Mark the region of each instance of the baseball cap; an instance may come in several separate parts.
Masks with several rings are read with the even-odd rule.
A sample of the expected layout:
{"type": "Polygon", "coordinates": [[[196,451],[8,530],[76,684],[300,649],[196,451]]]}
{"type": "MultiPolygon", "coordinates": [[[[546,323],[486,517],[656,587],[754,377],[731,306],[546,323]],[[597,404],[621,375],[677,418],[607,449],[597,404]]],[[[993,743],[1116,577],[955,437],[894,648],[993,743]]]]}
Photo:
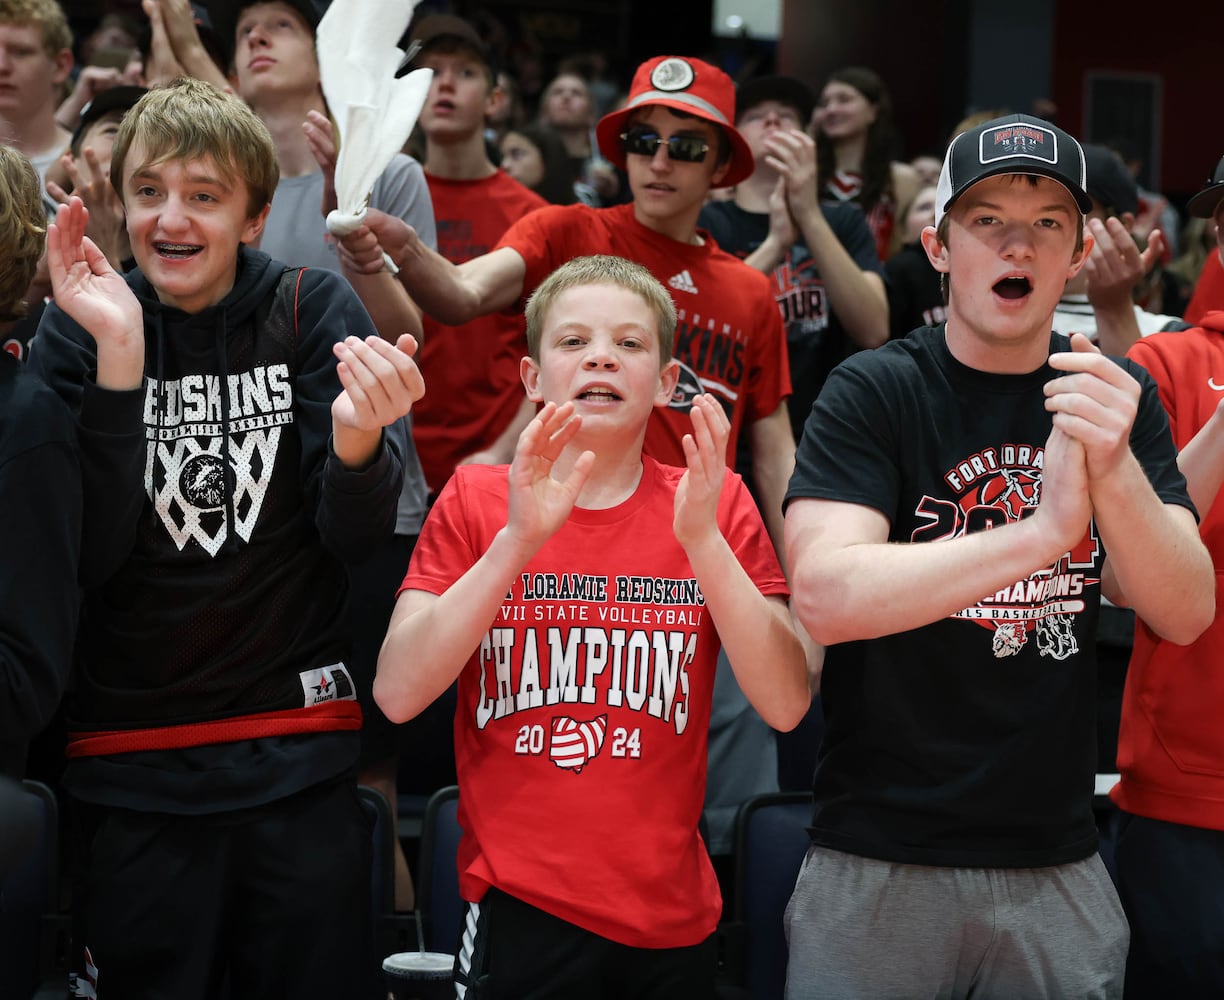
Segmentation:
{"type": "MultiPolygon", "coordinates": [[[[232,64],[236,48],[236,30],[241,11],[264,0],[208,0],[208,11],[212,25],[212,29],[220,39],[224,49],[226,64],[232,64]]],[[[314,33],[327,6],[328,0],[282,0],[300,14],[314,33]]]]}
{"type": "Polygon", "coordinates": [[[1204,218],[1213,218],[1220,201],[1224,196],[1224,157],[1222,157],[1216,167],[1213,175],[1206,183],[1205,187],[1189,199],[1186,205],[1187,212],[1191,217],[1204,218]]]}
{"type": "Polygon", "coordinates": [[[729,170],[717,186],[731,186],[751,175],[755,166],[750,147],[734,126],[736,96],[734,83],[724,71],[699,59],[674,56],[659,56],[641,64],[635,72],[627,99],[623,106],[601,118],[595,129],[600,152],[619,168],[626,169],[626,160],[619,139],[634,111],[651,106],[661,106],[692,115],[722,128],[731,145],[729,170]]]}
{"type": "Polygon", "coordinates": [[[147,91],[145,87],[121,85],[109,88],[100,93],[82,108],[77,124],[72,136],[70,146],[75,157],[79,151],[78,145],[89,127],[108,113],[115,111],[125,112],[131,109],[147,91]]]}
{"type": "Polygon", "coordinates": [[[1010,114],[984,122],[956,136],[949,145],[938,180],[935,221],[936,228],[956,200],[973,185],[990,177],[1007,174],[1023,174],[1049,177],[1064,186],[1072,195],[1083,214],[1092,210],[1092,203],[1086,191],[1086,168],[1083,150],[1077,140],[1048,121],[1024,114],[1010,114]]]}
{"type": "Polygon", "coordinates": [[[1098,144],[1084,143],[1082,147],[1085,159],[1087,179],[1086,187],[1090,196],[1107,208],[1119,214],[1127,213],[1138,214],[1139,200],[1137,183],[1118,155],[1107,147],[1098,144]]]}
{"type": "Polygon", "coordinates": [[[800,80],[785,76],[765,76],[750,79],[740,84],[736,92],[736,120],[738,121],[746,111],[766,101],[775,101],[797,110],[802,125],[807,125],[816,103],[814,92],[800,80]]]}
{"type": "Polygon", "coordinates": [[[447,14],[432,14],[423,18],[410,29],[404,62],[404,66],[409,66],[435,42],[446,39],[459,42],[476,53],[490,69],[496,71],[488,47],[473,26],[461,17],[447,14]]]}

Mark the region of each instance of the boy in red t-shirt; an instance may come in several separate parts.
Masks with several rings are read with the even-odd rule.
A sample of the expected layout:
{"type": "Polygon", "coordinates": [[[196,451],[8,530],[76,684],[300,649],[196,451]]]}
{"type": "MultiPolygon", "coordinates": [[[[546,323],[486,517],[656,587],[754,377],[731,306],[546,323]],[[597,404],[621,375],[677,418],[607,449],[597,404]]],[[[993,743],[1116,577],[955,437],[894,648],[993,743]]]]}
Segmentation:
{"type": "Polygon", "coordinates": [[[679,372],[671,351],[677,315],[669,293],[645,268],[614,256],[571,260],[542,283],[526,307],[529,351],[520,368],[529,399],[543,406],[519,439],[512,465],[457,468],[423,528],[379,661],[374,697],[391,720],[406,721],[459,678],[455,741],[460,793],[459,888],[470,909],[456,965],[456,983],[480,987],[480,996],[519,997],[546,988],[551,995],[712,996],[715,966],[713,934],[721,913],[718,885],[699,834],[711,693],[720,639],[749,701],[774,728],[789,730],[803,717],[809,703],[805,659],[786,607],[787,586],[759,513],[741,480],[724,467],[730,422],[712,396],[696,394],[683,447],[688,469],[663,466],[642,453],[649,417],[672,398],[679,372]]]}

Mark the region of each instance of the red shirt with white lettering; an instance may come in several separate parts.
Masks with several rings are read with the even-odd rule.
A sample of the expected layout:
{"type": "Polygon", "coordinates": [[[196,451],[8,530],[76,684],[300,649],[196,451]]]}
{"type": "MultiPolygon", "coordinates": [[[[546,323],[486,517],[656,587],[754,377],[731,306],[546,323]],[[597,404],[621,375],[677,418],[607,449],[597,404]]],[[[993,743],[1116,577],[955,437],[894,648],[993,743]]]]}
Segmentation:
{"type": "MultiPolygon", "coordinates": [[[[628,501],[607,510],[577,509],[520,574],[485,637],[459,676],[455,740],[463,834],[458,853],[460,895],[476,903],[491,886],[603,937],[634,947],[683,947],[701,942],[714,931],[722,912],[719,887],[698,831],[704,795],[710,706],[719,640],[686,555],[672,533],[675,491],[684,470],[643,458],[643,479],[628,501]]],[[[458,467],[424,524],[403,587],[441,594],[477,561],[507,520],[507,467],[458,467]]],[[[755,504],[739,476],[728,472],[717,517],[724,536],[750,577],[764,594],[787,597],[787,585],[755,504]]]]}
{"type": "Polygon", "coordinates": [[[690,413],[693,396],[704,391],[713,394],[727,413],[731,424],[726,463],[735,468],[735,449],[742,428],[771,415],[791,392],[786,335],[773,294],[772,280],[721,249],[707,233],[701,245],[680,242],[652,230],[637,221],[631,204],[598,209],[579,204],[542,208],[512,225],[498,245],[513,248],[527,264],[522,294],[529,295],[553,270],[574,257],[606,253],[632,260],[647,268],[670,292],[677,308],[678,321],[673,356],[682,365],[679,383],[668,407],[654,409],[648,425],[643,452],[663,463],[679,466],[686,464],[681,440],[692,428],[690,413]]]}

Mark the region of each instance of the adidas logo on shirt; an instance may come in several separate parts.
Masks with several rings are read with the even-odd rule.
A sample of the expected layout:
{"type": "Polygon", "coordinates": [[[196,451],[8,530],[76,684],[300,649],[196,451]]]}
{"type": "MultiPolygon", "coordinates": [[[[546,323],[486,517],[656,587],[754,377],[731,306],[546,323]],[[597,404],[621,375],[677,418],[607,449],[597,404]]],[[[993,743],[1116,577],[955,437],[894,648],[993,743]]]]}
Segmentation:
{"type": "Polygon", "coordinates": [[[692,294],[697,294],[698,290],[694,283],[688,270],[684,270],[671,277],[667,282],[670,287],[676,290],[686,292],[692,294]]]}

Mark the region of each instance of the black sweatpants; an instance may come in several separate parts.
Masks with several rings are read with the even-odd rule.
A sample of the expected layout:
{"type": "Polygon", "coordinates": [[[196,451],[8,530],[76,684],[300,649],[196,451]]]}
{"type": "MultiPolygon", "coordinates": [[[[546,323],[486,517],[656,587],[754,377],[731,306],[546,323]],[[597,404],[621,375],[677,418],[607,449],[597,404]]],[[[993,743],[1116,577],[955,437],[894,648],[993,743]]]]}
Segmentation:
{"type": "Polygon", "coordinates": [[[1132,931],[1126,971],[1125,1000],[1161,1000],[1175,996],[1179,1000],[1218,1000],[1224,996],[1224,832],[1156,820],[1123,812],[1119,819],[1116,861],[1119,894],[1132,931]]]}
{"type": "Polygon", "coordinates": [[[371,921],[371,833],[351,777],[332,781],[264,806],[224,814],[185,816],[105,809],[93,837],[85,880],[83,947],[96,974],[97,1000],[206,1000],[216,996],[227,975],[231,1000],[283,998],[329,1000],[370,996],[375,961],[371,921]]]}

